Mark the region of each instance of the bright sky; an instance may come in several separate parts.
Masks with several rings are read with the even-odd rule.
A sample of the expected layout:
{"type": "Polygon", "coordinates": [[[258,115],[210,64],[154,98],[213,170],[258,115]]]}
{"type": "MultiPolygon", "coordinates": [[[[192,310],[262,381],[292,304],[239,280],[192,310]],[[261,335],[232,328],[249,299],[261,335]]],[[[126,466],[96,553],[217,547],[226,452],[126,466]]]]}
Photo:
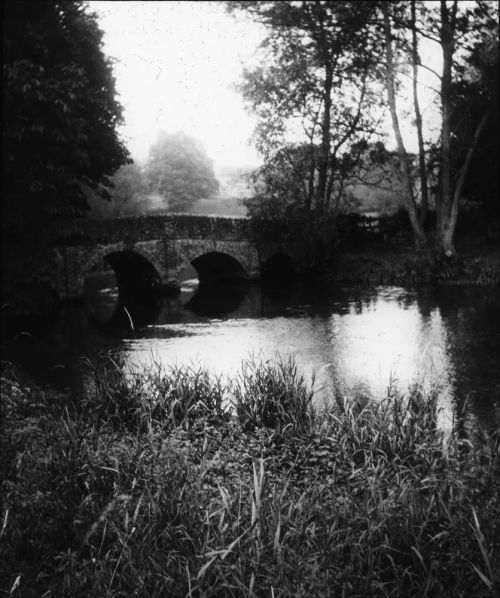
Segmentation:
{"type": "MultiPolygon", "coordinates": [[[[241,96],[233,87],[240,77],[243,66],[257,62],[256,49],[264,34],[260,26],[240,16],[236,19],[225,12],[224,3],[217,1],[92,1],[88,4],[97,14],[104,33],[104,49],[107,55],[115,59],[114,69],[118,94],[124,109],[125,124],[120,131],[134,159],[144,162],[160,130],[169,132],[184,131],[200,140],[217,168],[224,166],[256,166],[261,160],[249,143],[255,122],[245,110],[241,96]]],[[[435,136],[439,129],[439,116],[431,104],[431,96],[421,89],[421,102],[427,134],[433,128],[435,136]]],[[[417,151],[416,135],[410,118],[402,116],[401,125],[408,151],[417,151]]],[[[422,48],[424,63],[439,70],[436,48],[422,48]]],[[[385,129],[389,133],[387,144],[391,150],[395,146],[389,117],[385,129]]],[[[422,71],[429,84],[436,85],[436,79],[422,71]]]]}
{"type": "Polygon", "coordinates": [[[222,2],[133,1],[105,1],[89,2],[90,7],[98,15],[101,27],[104,31],[105,53],[116,60],[114,67],[117,91],[124,110],[125,124],[120,131],[134,158],[141,162],[147,158],[149,148],[162,128],[167,132],[185,131],[200,140],[217,167],[228,165],[255,165],[260,162],[257,153],[248,143],[255,123],[245,111],[241,97],[232,87],[238,81],[243,65],[250,62],[261,38],[259,26],[253,23],[235,19],[226,13],[222,2]]]}

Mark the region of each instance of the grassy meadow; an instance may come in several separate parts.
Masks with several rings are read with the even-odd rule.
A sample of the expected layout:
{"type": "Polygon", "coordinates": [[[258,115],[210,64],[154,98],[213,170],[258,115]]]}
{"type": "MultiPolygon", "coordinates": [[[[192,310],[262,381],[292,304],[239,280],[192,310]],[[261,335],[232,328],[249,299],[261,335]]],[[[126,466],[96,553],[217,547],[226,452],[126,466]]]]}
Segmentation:
{"type": "Polygon", "coordinates": [[[34,597],[295,597],[498,596],[500,584],[500,437],[469,436],[458,422],[446,439],[437,425],[437,395],[414,384],[404,395],[391,388],[377,402],[337,396],[329,409],[319,413],[312,408],[313,394],[292,361],[245,362],[238,377],[224,385],[201,367],[155,368],[147,374],[124,376],[113,363],[93,370],[94,389],[78,396],[29,385],[11,364],[2,364],[0,590],[5,596],[34,597]]]}

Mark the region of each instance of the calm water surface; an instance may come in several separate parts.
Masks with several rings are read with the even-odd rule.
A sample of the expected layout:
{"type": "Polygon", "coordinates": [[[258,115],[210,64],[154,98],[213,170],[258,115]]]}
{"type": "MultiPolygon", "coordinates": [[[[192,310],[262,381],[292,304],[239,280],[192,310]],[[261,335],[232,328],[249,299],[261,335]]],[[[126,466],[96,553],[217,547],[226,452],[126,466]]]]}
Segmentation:
{"type": "Polygon", "coordinates": [[[144,300],[144,306],[128,300],[125,310],[118,301],[116,290],[100,281],[88,291],[85,305],[64,308],[55,327],[43,338],[30,340],[25,337],[10,342],[4,349],[5,357],[20,360],[38,380],[62,386],[78,387],[85,383],[87,367],[81,358],[87,357],[96,363],[111,356],[126,369],[131,367],[150,368],[153,362],[169,365],[200,363],[226,378],[238,376],[243,361],[252,355],[265,359],[293,356],[301,372],[314,383],[317,403],[330,400],[334,393],[360,392],[375,397],[383,396],[391,382],[403,389],[416,379],[440,385],[441,420],[444,426],[467,397],[467,420],[472,427],[493,429],[500,426],[500,290],[456,287],[410,291],[397,287],[380,287],[374,291],[339,289],[318,291],[298,285],[284,289],[262,289],[259,285],[193,288],[187,283],[178,297],[144,300]]]}

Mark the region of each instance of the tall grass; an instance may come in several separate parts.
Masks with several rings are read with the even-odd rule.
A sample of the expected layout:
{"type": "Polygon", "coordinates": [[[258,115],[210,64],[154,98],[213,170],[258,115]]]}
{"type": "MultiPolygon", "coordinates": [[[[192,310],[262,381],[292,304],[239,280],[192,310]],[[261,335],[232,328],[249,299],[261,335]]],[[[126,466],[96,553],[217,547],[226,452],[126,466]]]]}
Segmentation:
{"type": "Polygon", "coordinates": [[[287,431],[294,432],[303,431],[311,427],[314,417],[312,404],[313,392],[308,388],[303,376],[298,373],[296,364],[291,357],[286,360],[279,358],[276,362],[260,361],[253,358],[245,361],[240,374],[235,383],[233,393],[233,403],[237,417],[241,425],[245,430],[260,427],[272,428],[281,432],[287,431]]]}
{"type": "Polygon", "coordinates": [[[227,417],[224,397],[226,392],[220,379],[199,365],[162,366],[154,361],[146,372],[136,368],[126,373],[112,358],[106,362],[97,366],[87,359],[87,364],[92,374],[93,382],[93,391],[88,396],[83,410],[92,412],[118,428],[125,428],[131,431],[149,431],[153,428],[174,428],[178,426],[188,426],[202,417],[217,419],[227,417]]]}
{"type": "Polygon", "coordinates": [[[123,377],[116,366],[93,373],[99,377],[92,394],[76,403],[67,396],[25,385],[9,371],[3,378],[1,455],[0,589],[8,596],[36,597],[169,596],[497,596],[500,582],[500,455],[498,437],[484,437],[473,443],[453,432],[445,443],[436,421],[437,397],[414,385],[404,396],[394,395],[373,403],[344,399],[340,408],[311,416],[310,393],[291,362],[246,364],[237,380],[225,386],[202,368],[177,368],[123,377]],[[237,397],[232,418],[221,408],[228,394],[237,397]]]}

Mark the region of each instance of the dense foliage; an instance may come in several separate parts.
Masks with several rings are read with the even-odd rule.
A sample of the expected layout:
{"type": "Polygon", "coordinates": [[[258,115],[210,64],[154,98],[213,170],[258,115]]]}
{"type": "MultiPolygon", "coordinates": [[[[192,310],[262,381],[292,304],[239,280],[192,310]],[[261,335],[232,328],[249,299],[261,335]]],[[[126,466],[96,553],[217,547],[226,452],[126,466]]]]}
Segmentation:
{"type": "Polygon", "coordinates": [[[151,147],[148,160],[144,168],[143,176],[146,189],[151,193],[155,193],[162,196],[165,206],[172,211],[181,211],[191,206],[196,200],[209,197],[219,191],[219,184],[215,177],[212,162],[199,141],[183,132],[169,134],[161,132],[155,144],[151,147]]]}
{"type": "Polygon", "coordinates": [[[487,123],[480,135],[475,152],[472,156],[464,183],[463,192],[464,198],[485,209],[487,219],[500,225],[500,202],[498,184],[498,166],[500,162],[499,150],[500,146],[498,113],[499,97],[499,60],[498,37],[491,32],[473,44],[468,62],[461,66],[461,78],[454,83],[453,112],[453,130],[455,134],[453,140],[453,171],[457,171],[461,161],[465,158],[467,144],[484,115],[488,115],[487,123]]]}
{"type": "Polygon", "coordinates": [[[121,123],[122,109],[115,96],[115,86],[111,62],[103,53],[102,33],[95,17],[83,2],[6,0],[3,4],[3,122],[2,257],[2,325],[28,326],[24,316],[29,315],[42,325],[55,316],[58,303],[52,284],[50,267],[54,238],[67,223],[88,210],[88,191],[106,197],[110,178],[119,166],[127,161],[128,153],[117,133],[117,126],[121,123]]]}
{"type": "Polygon", "coordinates": [[[122,109],[116,98],[111,62],[102,51],[102,34],[95,17],[82,2],[34,1],[12,1],[3,2],[4,30],[3,48],[4,185],[2,199],[4,232],[32,243],[41,236],[46,237],[50,226],[57,227],[61,218],[69,218],[86,211],[85,186],[104,193],[110,177],[127,158],[128,152],[118,137],[116,127],[121,123],[122,109]]]}

